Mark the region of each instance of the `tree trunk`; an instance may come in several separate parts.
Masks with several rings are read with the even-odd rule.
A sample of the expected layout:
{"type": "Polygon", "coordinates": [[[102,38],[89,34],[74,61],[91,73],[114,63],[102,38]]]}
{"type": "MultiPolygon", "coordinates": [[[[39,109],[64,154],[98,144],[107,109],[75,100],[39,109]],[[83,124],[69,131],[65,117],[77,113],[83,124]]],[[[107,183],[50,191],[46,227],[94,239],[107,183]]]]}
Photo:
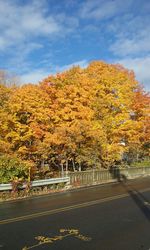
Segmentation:
{"type": "Polygon", "coordinates": [[[75,163],[73,159],[72,158],[73,168],[74,173],[76,169],[75,168],[75,163]]]}
{"type": "Polygon", "coordinates": [[[44,162],[45,162],[43,158],[41,161],[41,168],[45,167],[44,166],[44,162]]]}
{"type": "Polygon", "coordinates": [[[66,161],[66,175],[68,175],[68,158],[66,161]]]}
{"type": "Polygon", "coordinates": [[[81,163],[79,163],[79,170],[81,173],[81,163]]]}
{"type": "Polygon", "coordinates": [[[63,178],[64,176],[64,172],[63,163],[61,163],[61,174],[63,178]]]}

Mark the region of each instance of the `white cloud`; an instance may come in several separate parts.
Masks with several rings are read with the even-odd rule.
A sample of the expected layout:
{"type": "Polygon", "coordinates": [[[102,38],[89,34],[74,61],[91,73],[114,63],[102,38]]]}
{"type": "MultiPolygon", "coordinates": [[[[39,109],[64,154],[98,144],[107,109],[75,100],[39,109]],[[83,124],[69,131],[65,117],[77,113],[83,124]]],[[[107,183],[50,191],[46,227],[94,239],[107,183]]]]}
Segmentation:
{"type": "Polygon", "coordinates": [[[33,44],[33,39],[39,36],[47,36],[59,32],[61,27],[54,19],[52,16],[46,16],[44,5],[44,0],[43,5],[37,4],[41,1],[32,1],[28,4],[21,5],[18,1],[4,0],[6,1],[0,1],[0,50],[7,53],[9,48],[11,48],[10,52],[14,51],[14,49],[19,50],[23,46],[26,41],[27,43],[23,50],[29,45],[32,40],[33,44]],[[12,49],[13,46],[13,50],[12,49]]]}
{"type": "Polygon", "coordinates": [[[80,11],[80,16],[83,18],[91,18],[99,20],[106,19],[113,17],[117,14],[120,14],[126,11],[131,4],[132,2],[132,0],[125,1],[115,0],[111,1],[113,0],[104,1],[106,0],[89,0],[86,2],[84,2],[80,11]]]}
{"type": "Polygon", "coordinates": [[[115,39],[112,40],[109,49],[114,54],[117,59],[115,59],[116,62],[121,64],[125,66],[126,68],[134,70],[137,80],[145,86],[146,90],[150,90],[150,39],[150,35],[149,16],[145,15],[139,15],[133,16],[131,13],[122,17],[121,19],[117,17],[113,21],[109,26],[109,32],[113,32],[115,39]]]}
{"type": "Polygon", "coordinates": [[[116,63],[119,63],[123,65],[127,68],[133,70],[134,70],[136,77],[139,82],[145,86],[146,90],[150,91],[150,55],[145,57],[139,58],[127,58],[116,61],[116,63]]]}
{"type": "Polygon", "coordinates": [[[50,75],[58,73],[58,72],[62,72],[71,68],[74,66],[81,66],[79,67],[83,68],[87,67],[88,63],[86,60],[82,60],[73,63],[61,66],[57,65],[51,65],[49,70],[39,69],[35,70],[31,72],[28,72],[22,75],[21,78],[21,82],[24,83],[37,83],[50,75]]]}
{"type": "MultiPolygon", "coordinates": [[[[65,28],[67,24],[65,22],[65,16],[63,22],[59,19],[59,15],[55,15],[47,12],[49,8],[46,8],[46,1],[29,1],[29,3],[24,4],[20,5],[17,1],[6,0],[4,1],[0,1],[0,31],[1,35],[0,44],[0,50],[5,50],[11,46],[15,46],[16,47],[26,41],[29,42],[29,41],[39,37],[46,37],[50,38],[53,35],[65,33],[65,28]]],[[[77,25],[72,16],[72,26],[77,25]]]]}
{"type": "Polygon", "coordinates": [[[38,69],[31,72],[29,72],[27,73],[22,75],[21,78],[21,82],[24,83],[37,83],[42,80],[48,76],[50,72],[49,72],[45,70],[45,71],[42,69],[38,69]]]}
{"type": "MultiPolygon", "coordinates": [[[[111,45],[110,43],[109,50],[114,53],[113,54],[121,57],[128,56],[143,56],[150,52],[150,36],[149,15],[146,14],[144,15],[140,13],[132,14],[134,13],[129,13],[119,17],[115,17],[112,21],[112,22],[108,24],[107,28],[107,32],[112,35],[111,45]]],[[[144,2],[143,5],[144,7],[144,2]]]]}
{"type": "Polygon", "coordinates": [[[84,68],[88,66],[88,64],[87,60],[80,60],[82,61],[77,61],[67,65],[61,66],[56,66],[56,71],[61,72],[69,69],[73,67],[74,66],[81,66],[79,67],[84,68]]]}
{"type": "Polygon", "coordinates": [[[120,37],[110,46],[110,50],[116,55],[122,56],[133,55],[137,55],[143,53],[149,53],[150,51],[150,27],[143,24],[143,27],[140,29],[136,29],[136,26],[135,28],[134,37],[131,31],[131,33],[130,34],[130,30],[125,31],[124,34],[120,34],[120,37]]]}
{"type": "Polygon", "coordinates": [[[110,49],[115,55],[124,56],[131,55],[135,55],[141,53],[150,52],[150,39],[149,35],[147,36],[145,36],[141,41],[140,37],[139,39],[121,39],[116,41],[110,48],[110,49]]]}

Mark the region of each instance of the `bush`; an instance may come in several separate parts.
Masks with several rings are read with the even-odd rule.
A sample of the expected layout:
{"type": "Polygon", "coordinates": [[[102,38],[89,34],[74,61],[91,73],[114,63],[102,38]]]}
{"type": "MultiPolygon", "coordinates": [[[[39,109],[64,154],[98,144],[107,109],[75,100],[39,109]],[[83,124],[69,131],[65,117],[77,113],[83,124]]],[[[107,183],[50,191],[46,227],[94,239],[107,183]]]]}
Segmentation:
{"type": "Polygon", "coordinates": [[[135,162],[131,164],[131,167],[150,167],[150,160],[144,160],[140,162],[135,162]]]}
{"type": "Polygon", "coordinates": [[[20,159],[19,159],[14,156],[4,155],[0,155],[0,183],[8,183],[13,181],[17,179],[24,181],[23,180],[28,180],[29,168],[30,168],[29,163],[25,162],[20,159]]]}

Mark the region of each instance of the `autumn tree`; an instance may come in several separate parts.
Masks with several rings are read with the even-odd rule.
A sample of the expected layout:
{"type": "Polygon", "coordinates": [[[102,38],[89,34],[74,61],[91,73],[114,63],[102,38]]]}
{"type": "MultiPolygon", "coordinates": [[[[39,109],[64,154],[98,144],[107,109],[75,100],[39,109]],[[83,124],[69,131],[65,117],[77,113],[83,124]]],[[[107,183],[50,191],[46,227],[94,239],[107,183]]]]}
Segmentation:
{"type": "Polygon", "coordinates": [[[93,108],[95,113],[94,120],[101,127],[104,134],[105,134],[105,138],[101,144],[100,157],[101,163],[105,168],[108,165],[112,164],[116,161],[120,160],[124,151],[127,150],[127,141],[133,136],[135,131],[133,122],[131,119],[130,115],[132,103],[132,99],[134,96],[134,90],[138,84],[134,77],[133,72],[125,69],[119,65],[110,65],[103,62],[93,62],[86,68],[87,75],[95,85],[95,96],[93,104],[93,108]],[[126,142],[124,147],[123,142],[126,142]]]}
{"type": "Polygon", "coordinates": [[[56,154],[62,157],[63,161],[74,158],[77,163],[82,164],[92,165],[97,162],[99,166],[106,167],[117,160],[120,160],[123,153],[127,149],[121,143],[126,140],[126,145],[127,147],[127,142],[135,133],[134,123],[130,116],[132,103],[132,99],[134,96],[134,90],[138,84],[135,79],[133,72],[128,71],[118,65],[110,65],[103,62],[93,62],[86,69],[82,69],[76,67],[61,74],[47,78],[42,84],[44,86],[49,90],[49,94],[51,99],[51,88],[55,93],[55,97],[51,108],[53,111],[54,116],[52,117],[55,128],[53,135],[55,139],[58,137],[56,149],[60,148],[56,154]]]}
{"type": "Polygon", "coordinates": [[[150,96],[148,92],[146,92],[142,86],[138,85],[134,93],[134,96],[132,104],[132,110],[131,117],[134,122],[138,124],[138,127],[136,127],[136,134],[137,140],[134,142],[133,140],[130,144],[130,155],[132,156],[133,160],[138,160],[143,157],[148,156],[149,158],[150,154],[150,96]]]}
{"type": "Polygon", "coordinates": [[[10,147],[10,145],[8,141],[4,139],[6,138],[8,131],[7,127],[8,128],[7,124],[9,116],[9,103],[10,97],[13,91],[12,89],[8,87],[3,84],[0,84],[0,153],[10,153],[9,149],[10,147]]]}
{"type": "Polygon", "coordinates": [[[1,118],[0,135],[1,151],[16,155],[24,160],[32,161],[37,166],[43,166],[47,163],[57,170],[79,169],[80,170],[92,167],[100,168],[102,167],[107,168],[112,165],[121,160],[123,155],[135,150],[147,150],[149,143],[149,138],[150,134],[149,127],[149,95],[140,88],[139,84],[135,79],[134,73],[126,69],[119,65],[114,65],[99,61],[94,61],[85,69],[75,67],[62,73],[51,76],[49,76],[37,85],[30,84],[11,88],[5,85],[0,85],[0,110],[1,118]]]}
{"type": "Polygon", "coordinates": [[[93,131],[92,118],[94,113],[91,107],[93,100],[93,93],[90,85],[91,85],[84,72],[78,66],[64,73],[49,77],[41,83],[41,88],[44,88],[47,93],[48,93],[51,100],[51,120],[54,125],[53,133],[48,135],[47,142],[54,150],[54,159],[60,163],[61,165],[65,164],[66,169],[68,169],[68,161],[74,167],[76,163],[79,167],[84,162],[91,161],[92,146],[93,136],[93,131]]]}

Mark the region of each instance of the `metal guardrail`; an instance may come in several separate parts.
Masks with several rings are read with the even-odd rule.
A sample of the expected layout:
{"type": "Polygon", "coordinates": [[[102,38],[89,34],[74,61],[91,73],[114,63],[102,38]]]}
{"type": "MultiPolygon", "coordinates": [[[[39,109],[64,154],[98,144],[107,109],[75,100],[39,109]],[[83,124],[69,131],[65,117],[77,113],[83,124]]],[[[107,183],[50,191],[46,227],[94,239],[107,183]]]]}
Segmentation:
{"type": "MultiPolygon", "coordinates": [[[[39,187],[49,185],[63,183],[70,183],[70,177],[63,177],[61,178],[57,178],[45,179],[33,181],[31,183],[31,187],[39,187]]],[[[12,190],[12,184],[10,183],[6,184],[0,184],[0,191],[7,191],[12,190]]],[[[21,188],[25,188],[26,186],[24,183],[21,188]]]]}
{"type": "Polygon", "coordinates": [[[31,182],[31,186],[33,187],[42,186],[48,185],[61,183],[65,183],[70,182],[70,177],[63,177],[61,178],[56,178],[46,179],[38,180],[31,182]]]}
{"type": "Polygon", "coordinates": [[[9,184],[0,184],[0,191],[7,191],[12,190],[12,186],[9,182],[9,184]]]}

